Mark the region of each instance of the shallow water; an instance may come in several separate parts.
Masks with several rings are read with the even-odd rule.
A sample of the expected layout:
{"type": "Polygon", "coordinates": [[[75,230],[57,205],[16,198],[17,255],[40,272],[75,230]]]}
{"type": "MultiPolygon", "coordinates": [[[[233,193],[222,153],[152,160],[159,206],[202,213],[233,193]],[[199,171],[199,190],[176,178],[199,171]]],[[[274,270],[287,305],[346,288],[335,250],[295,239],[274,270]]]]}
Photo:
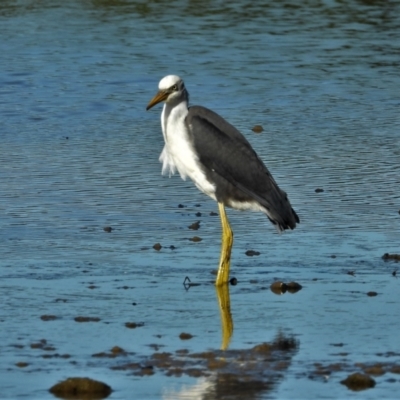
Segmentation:
{"type": "Polygon", "coordinates": [[[400,9],[399,2],[360,1],[349,4],[328,1],[303,4],[280,2],[262,6],[244,1],[231,4],[208,2],[50,1],[3,1],[0,5],[0,115],[2,123],[0,147],[0,176],[1,372],[2,398],[53,398],[47,391],[56,382],[70,376],[87,376],[107,382],[114,390],[111,399],[139,398],[207,398],[207,390],[214,382],[212,378],[168,377],[158,370],[153,376],[135,376],[128,372],[109,368],[125,361],[145,363],[155,350],[170,352],[185,348],[194,353],[220,348],[222,338],[220,312],[211,273],[217,266],[220,241],[219,217],[210,215],[217,205],[179,177],[161,177],[158,157],[163,145],[159,122],[160,108],[144,111],[162,76],[175,72],[184,78],[193,102],[216,110],[246,135],[288,195],[302,222],[296,230],[279,236],[262,215],[227,210],[235,234],[232,273],[240,283],[230,287],[231,312],[234,328],[229,349],[242,350],[273,339],[281,332],[295,337],[300,344],[289,365],[271,388],[257,393],[258,398],[395,398],[400,386],[399,374],[388,373],[377,377],[375,389],[353,393],[338,383],[350,373],[360,369],[354,363],[400,362],[398,278],[392,275],[398,264],[381,260],[383,253],[399,253],[400,215],[400,144],[399,45],[400,9]],[[275,295],[268,288],[275,279],[300,282],[304,288],[296,294],[275,295]],[[105,352],[118,345],[129,353],[124,360],[93,359],[94,353],[105,352]],[[327,365],[338,362],[345,364],[341,371],[317,377],[314,364],[327,365]],[[76,323],[75,316],[100,317],[100,322],[76,323]],[[200,285],[186,291],[182,284],[186,276],[200,285]],[[261,135],[250,131],[258,123],[265,127],[261,135]],[[125,328],[125,322],[144,323],[136,329],[125,328]],[[195,336],[184,342],[178,336],[183,331],[195,336]],[[195,221],[201,222],[198,232],[187,229],[195,221]],[[246,257],[246,250],[260,251],[260,256],[246,257]],[[42,321],[42,315],[56,315],[56,321],[42,321]],[[47,342],[38,348],[30,347],[44,338],[47,342]],[[151,247],[158,242],[164,247],[158,252],[151,247]],[[19,361],[30,364],[22,369],[15,365],[19,361]],[[192,236],[202,237],[202,242],[190,242],[192,236]],[[366,296],[368,291],[377,291],[377,297],[366,296]],[[114,228],[110,234],[103,230],[105,225],[114,228]]]}

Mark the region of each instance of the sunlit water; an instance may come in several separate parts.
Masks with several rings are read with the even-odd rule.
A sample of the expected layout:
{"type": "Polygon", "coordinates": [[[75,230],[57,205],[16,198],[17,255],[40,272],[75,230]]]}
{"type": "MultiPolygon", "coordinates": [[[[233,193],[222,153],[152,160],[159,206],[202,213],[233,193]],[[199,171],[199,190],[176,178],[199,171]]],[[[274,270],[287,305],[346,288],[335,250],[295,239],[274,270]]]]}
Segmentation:
{"type": "Polygon", "coordinates": [[[338,383],[347,373],[338,373],[325,381],[308,378],[315,362],[332,363],[344,359],[334,354],[344,351],[346,363],[387,361],[376,354],[398,352],[389,361],[400,362],[398,279],[391,274],[397,267],[380,259],[384,252],[399,252],[400,222],[400,41],[400,6],[399,2],[361,1],[348,4],[334,1],[301,3],[277,2],[263,6],[243,1],[230,5],[212,2],[39,1],[2,1],[0,5],[0,121],[0,246],[1,398],[51,399],[46,389],[68,376],[91,376],[113,386],[113,399],[139,398],[201,398],[205,382],[188,377],[174,378],[157,373],[151,377],[133,377],[123,371],[110,370],[108,360],[100,362],[90,356],[118,345],[142,358],[152,353],[154,343],[171,352],[183,347],[197,352],[220,347],[221,333],[218,305],[211,283],[219,254],[220,228],[216,204],[197,191],[189,181],[161,176],[158,157],[163,145],[159,121],[161,106],[145,113],[145,105],[155,93],[160,78],[173,72],[184,77],[193,104],[202,104],[220,113],[245,134],[285,191],[302,220],[297,230],[279,236],[263,215],[228,211],[235,235],[232,270],[240,285],[230,288],[234,330],[230,348],[242,349],[272,339],[282,330],[298,338],[300,347],[284,377],[263,398],[396,398],[400,380],[394,373],[378,377],[375,389],[355,394],[338,383]],[[277,296],[267,289],[274,279],[299,281],[304,287],[298,294],[277,296]],[[99,323],[75,323],[73,318],[82,315],[102,318],[99,323]],[[31,349],[29,345],[44,339],[57,350],[31,349]],[[186,276],[201,284],[186,292],[181,284],[186,276]],[[134,330],[125,328],[124,322],[144,322],[144,326],[134,330]],[[196,337],[182,344],[179,333],[190,332],[196,337]],[[187,229],[194,221],[202,221],[198,232],[187,229]],[[250,131],[258,123],[265,127],[261,135],[250,131]],[[41,321],[43,314],[57,315],[56,321],[41,321]],[[246,257],[246,250],[260,251],[259,257],[246,257]],[[72,357],[42,358],[54,352],[72,357]],[[204,240],[196,243],[187,240],[196,234],[204,240]],[[164,247],[158,253],[151,247],[158,242],[164,247]],[[17,362],[28,362],[27,368],[15,367],[17,362]],[[378,291],[377,297],[367,297],[367,291],[378,291]],[[103,231],[105,225],[114,228],[110,234],[103,231]],[[344,343],[340,350],[331,344],[344,343]]]}

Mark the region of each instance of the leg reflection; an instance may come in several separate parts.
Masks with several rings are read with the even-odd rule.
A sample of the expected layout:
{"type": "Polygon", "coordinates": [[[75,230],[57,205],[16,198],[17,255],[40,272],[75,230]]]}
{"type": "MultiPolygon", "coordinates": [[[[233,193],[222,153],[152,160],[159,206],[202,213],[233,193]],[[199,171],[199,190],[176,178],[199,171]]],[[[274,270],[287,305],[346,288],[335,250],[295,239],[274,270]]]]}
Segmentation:
{"type": "Polygon", "coordinates": [[[220,311],[221,318],[222,334],[222,339],[221,350],[226,350],[229,345],[233,331],[233,321],[230,308],[230,304],[229,283],[224,285],[215,287],[218,299],[220,311]]]}

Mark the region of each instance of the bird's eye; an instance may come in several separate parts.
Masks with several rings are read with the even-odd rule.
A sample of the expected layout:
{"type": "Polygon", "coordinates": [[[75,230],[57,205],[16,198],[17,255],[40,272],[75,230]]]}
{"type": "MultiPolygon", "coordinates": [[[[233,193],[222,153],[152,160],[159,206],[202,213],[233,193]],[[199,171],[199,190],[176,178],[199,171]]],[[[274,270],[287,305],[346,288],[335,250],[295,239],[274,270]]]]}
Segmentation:
{"type": "Polygon", "coordinates": [[[171,88],[171,91],[177,91],[178,89],[177,85],[173,85],[171,88]]]}

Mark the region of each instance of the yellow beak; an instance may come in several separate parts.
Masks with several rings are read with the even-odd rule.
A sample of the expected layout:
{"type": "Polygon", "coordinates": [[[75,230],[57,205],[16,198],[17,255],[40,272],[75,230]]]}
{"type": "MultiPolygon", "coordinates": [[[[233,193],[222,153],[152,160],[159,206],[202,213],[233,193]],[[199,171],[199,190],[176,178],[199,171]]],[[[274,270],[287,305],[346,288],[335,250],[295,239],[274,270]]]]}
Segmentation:
{"type": "Polygon", "coordinates": [[[169,93],[165,91],[159,91],[151,100],[148,104],[146,108],[146,110],[148,110],[157,104],[163,101],[168,97],[169,93]]]}

